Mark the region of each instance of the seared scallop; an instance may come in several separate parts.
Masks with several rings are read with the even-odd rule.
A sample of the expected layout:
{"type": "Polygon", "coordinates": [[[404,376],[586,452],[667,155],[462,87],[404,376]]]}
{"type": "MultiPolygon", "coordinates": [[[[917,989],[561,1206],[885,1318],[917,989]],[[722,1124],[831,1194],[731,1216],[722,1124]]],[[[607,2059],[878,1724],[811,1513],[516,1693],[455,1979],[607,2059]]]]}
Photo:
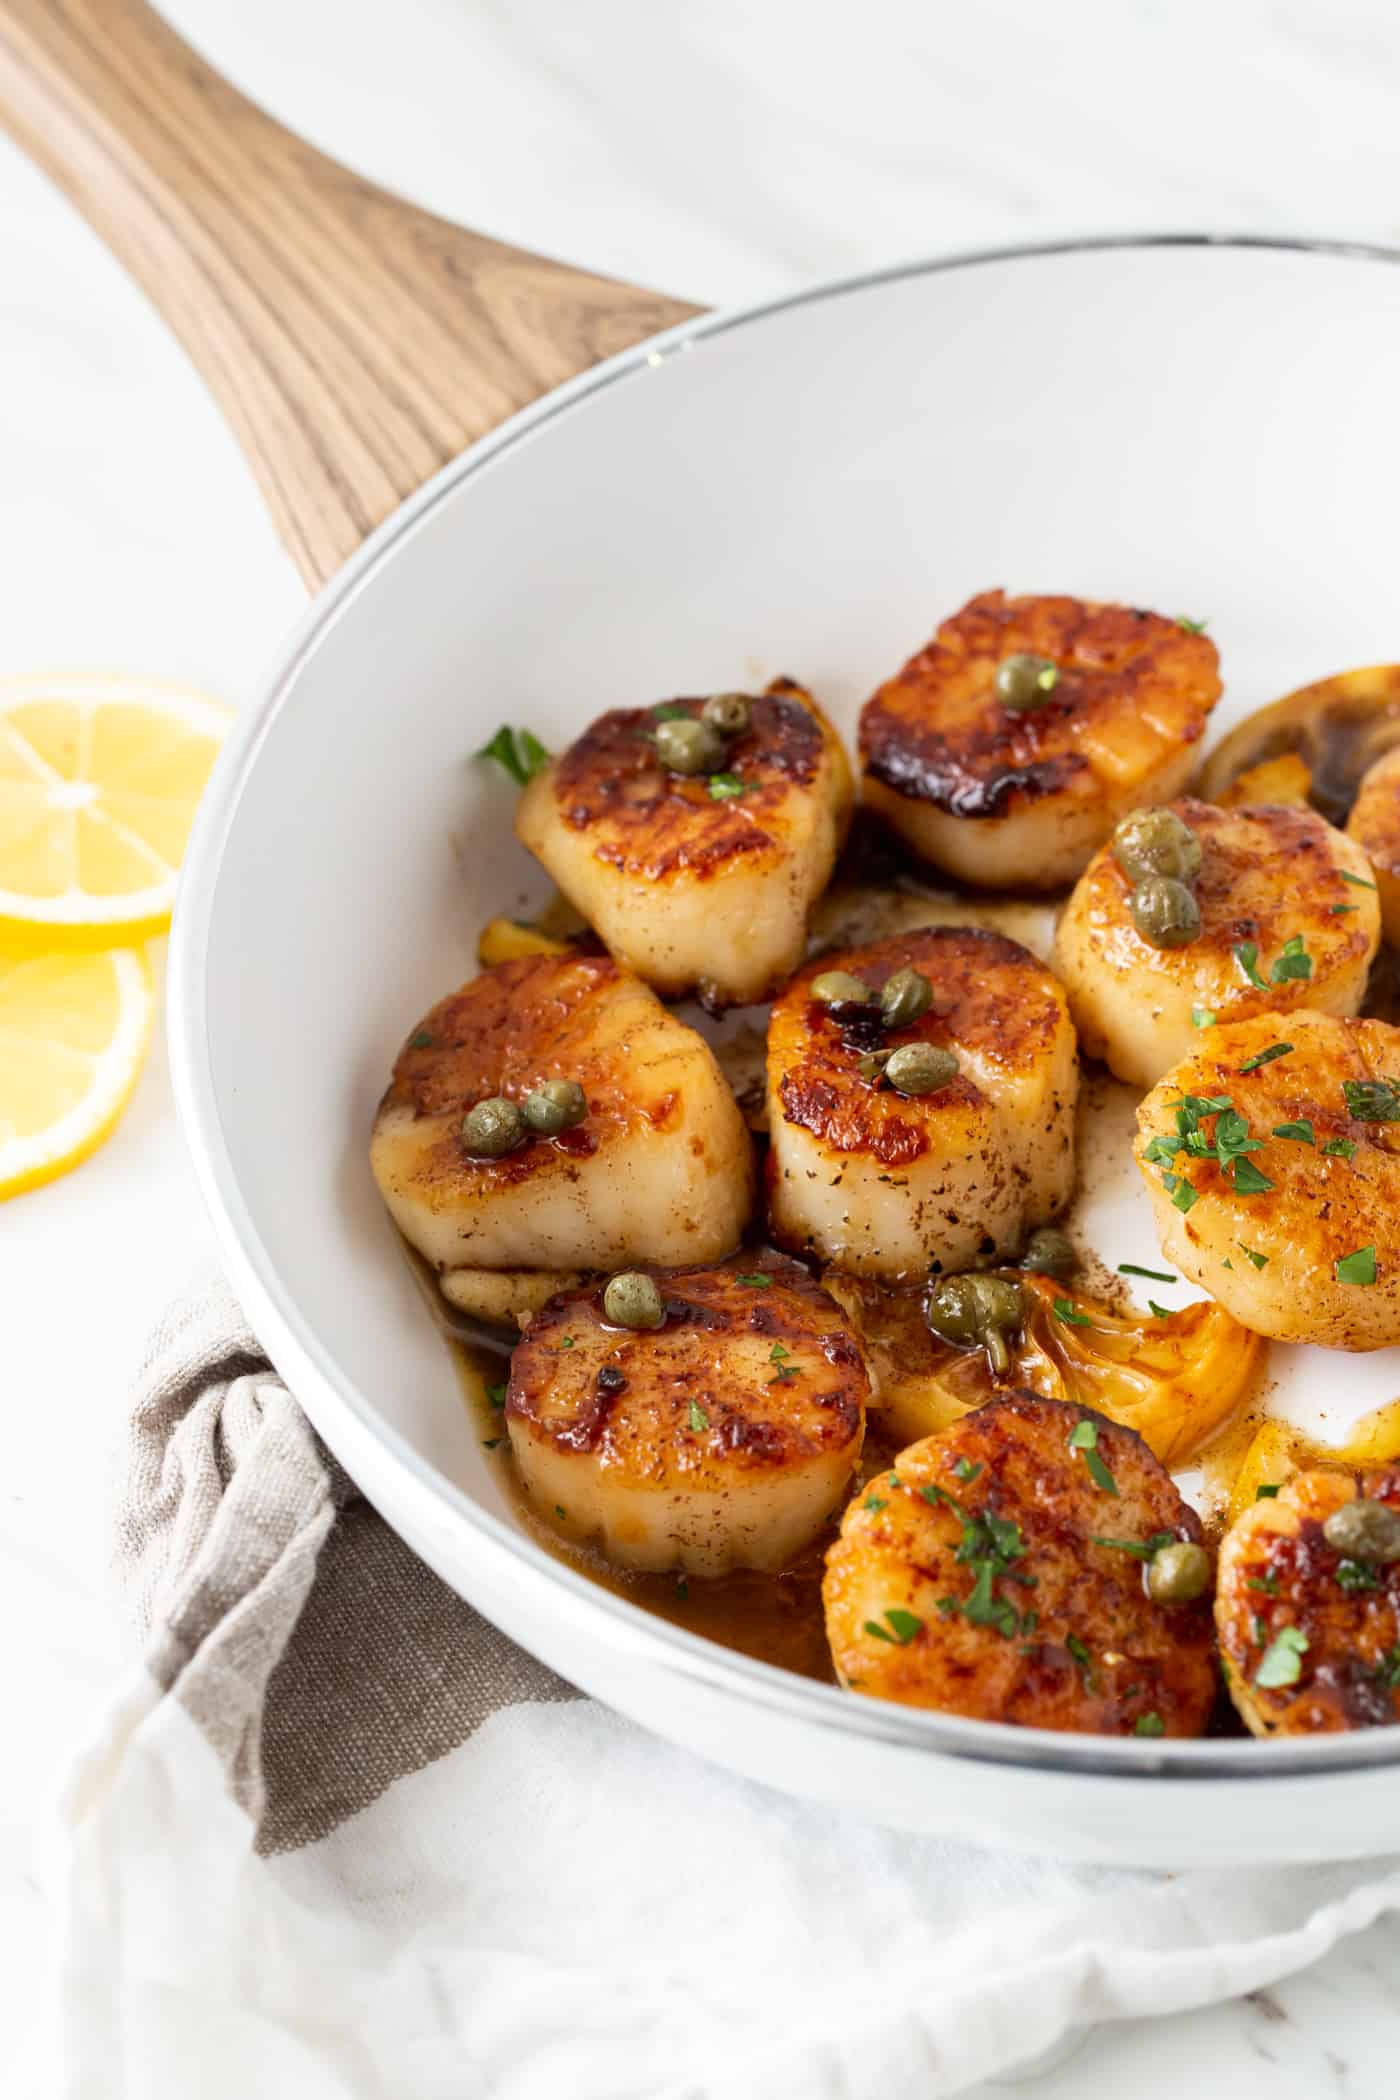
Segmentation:
{"type": "Polygon", "coordinates": [[[756,1271],[737,1261],[718,1268],[651,1273],[662,1315],[659,1327],[636,1330],[614,1324],[602,1285],[561,1295],[531,1319],[512,1359],[505,1418],[519,1475],[535,1509],[554,1529],[625,1567],[713,1576],[738,1568],[779,1569],[814,1539],[840,1503],[861,1451],[868,1383],[859,1350],[835,1302],[796,1264],[769,1256],[756,1271]]]}
{"type": "Polygon", "coordinates": [[[1309,808],[1266,806],[1222,808],[1188,799],[1169,805],[1198,841],[1202,861],[1192,883],[1200,929],[1182,946],[1159,946],[1140,929],[1134,910],[1135,884],[1110,843],[1095,856],[1067,903],[1056,934],[1054,968],[1065,986],[1082,1048],[1128,1083],[1147,1088],[1194,1046],[1201,1028],[1254,1013],[1305,1007],[1346,1017],[1358,1012],[1379,938],[1379,914],[1364,853],[1309,808]]]}
{"type": "Polygon", "coordinates": [[[1154,1736],[1197,1736],[1210,1715],[1215,1689],[1210,1608],[1202,1592],[1175,1605],[1152,1601],[1144,1571],[1161,1546],[1190,1545],[1201,1585],[1210,1572],[1199,1551],[1200,1522],[1138,1435],[1091,1411],[1020,1390],[998,1399],[905,1451],[850,1504],[828,1556],[823,1594],[829,1643],[841,1683],[852,1692],[989,1720],[1069,1731],[1154,1736]]]}
{"type": "Polygon", "coordinates": [[[703,720],[708,702],[694,698],[607,713],[530,782],[518,804],[515,830],[613,953],[668,998],[696,990],[714,1007],[754,1003],[770,993],[803,956],[809,912],[829,878],[850,819],[853,791],[849,766],[840,741],[809,693],[783,678],[758,697],[722,696],[745,726],[723,738],[703,720]],[[677,753],[688,764],[703,760],[703,771],[679,772],[666,763],[667,741],[690,735],[696,749],[677,753]]]}
{"type": "Polygon", "coordinates": [[[1053,889],[1074,880],[1126,809],[1176,794],[1186,784],[1207,719],[1221,691],[1216,648],[1204,635],[1153,613],[1061,596],[1007,597],[999,590],[979,595],[940,627],[933,640],[865,704],[858,741],[866,799],[921,856],[963,879],[988,888],[1053,889]],[[1038,682],[1028,674],[1038,661],[1044,667],[1038,682]]]}
{"type": "Polygon", "coordinates": [[[374,1126],[370,1162],[385,1202],[406,1239],[442,1274],[460,1272],[447,1294],[469,1311],[497,1305],[500,1317],[525,1308],[540,1292],[533,1275],[599,1269],[642,1259],[666,1262],[719,1259],[737,1246],[753,1201],[752,1141],[709,1047],[632,975],[606,956],[533,956],[489,970],[429,1010],[401,1051],[374,1126]],[[468,1114],[488,1099],[520,1106],[550,1081],[572,1082],[581,1092],[578,1118],[552,1136],[523,1126],[517,1143],[496,1157],[478,1156],[463,1133],[468,1114]],[[523,1271],[513,1286],[493,1279],[523,1271]]]}
{"type": "Polygon", "coordinates": [[[1149,1187],[1163,1254],[1254,1332],[1280,1340],[1367,1351],[1400,1342],[1400,1030],[1377,1021],[1297,1012],[1265,1014],[1202,1031],[1194,1048],[1142,1102],[1135,1156],[1149,1187]]]}
{"type": "Polygon", "coordinates": [[[769,1201],[772,1225],[782,1243],[853,1273],[906,1282],[967,1265],[974,1257],[1018,1248],[1027,1230],[1052,1218],[1070,1197],[1074,1168],[1073,1135],[1078,1076],[1074,1033],[1061,989],[1047,970],[1016,942],[982,930],[946,927],[908,933],[809,964],[773,1006],[768,1037],[769,1201]],[[926,979],[932,1002],[904,1026],[885,1027],[878,1004],[822,1004],[813,986],[836,971],[855,975],[877,997],[894,974],[911,971],[926,979]],[[904,1093],[889,1079],[907,1045],[942,1053],[947,1082],[926,1091],[904,1093]]]}
{"type": "Polygon", "coordinates": [[[1393,947],[1400,948],[1400,746],[1395,747],[1364,775],[1347,824],[1347,835],[1361,850],[1370,866],[1364,871],[1376,884],[1385,940],[1393,947]]]}
{"type": "Polygon", "coordinates": [[[1400,1471],[1390,1468],[1357,1481],[1344,1471],[1321,1469],[1299,1472],[1246,1510],[1225,1536],[1220,1549],[1215,1615],[1230,1696],[1250,1730],[1257,1736],[1331,1733],[1400,1722],[1400,1539],[1393,1537],[1380,1555],[1348,1549],[1349,1532],[1363,1546],[1385,1532],[1400,1533],[1400,1471]]]}

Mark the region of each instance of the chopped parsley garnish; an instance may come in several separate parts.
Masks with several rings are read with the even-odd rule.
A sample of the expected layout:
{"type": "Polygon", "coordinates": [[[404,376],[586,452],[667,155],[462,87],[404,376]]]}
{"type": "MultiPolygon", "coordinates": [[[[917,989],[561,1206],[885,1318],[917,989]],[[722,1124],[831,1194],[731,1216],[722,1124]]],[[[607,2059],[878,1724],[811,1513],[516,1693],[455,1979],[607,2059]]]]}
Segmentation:
{"type": "Polygon", "coordinates": [[[888,1506],[887,1499],[872,1493],[866,1497],[863,1505],[864,1509],[871,1512],[878,1512],[888,1506]]]}
{"type": "Polygon", "coordinates": [[[1308,1636],[1297,1626],[1285,1626],[1275,1637],[1264,1654],[1254,1680],[1256,1685],[1263,1688],[1283,1688],[1297,1683],[1301,1675],[1301,1658],[1310,1646],[1308,1636]]]}
{"type": "Polygon", "coordinates": [[[1165,1283],[1175,1283],[1180,1279],[1172,1273],[1158,1271],[1132,1263],[1118,1264],[1118,1273],[1136,1276],[1165,1283]]]}
{"type": "Polygon", "coordinates": [[[661,721],[668,721],[690,719],[691,711],[685,704],[678,702],[662,702],[654,705],[650,711],[654,719],[661,721]]]}
{"type": "Polygon", "coordinates": [[[962,1524],[962,1536],[954,1559],[973,1570],[973,1587],[965,1599],[947,1598],[940,1601],[938,1608],[946,1617],[959,1612],[969,1623],[994,1626],[1007,1640],[1035,1621],[1033,1613],[1024,1619],[1010,1598],[997,1594],[995,1585],[1002,1576],[1034,1588],[1036,1579],[1013,1566],[1024,1555],[1024,1544],[1018,1524],[989,1512],[971,1516],[954,1497],[935,1484],[926,1484],[921,1491],[930,1504],[947,1506],[962,1524]]]}
{"type": "Polygon", "coordinates": [[[1305,1118],[1286,1122],[1274,1127],[1272,1133],[1273,1137],[1314,1145],[1316,1141],[1315,1129],[1311,1119],[1305,1118]]]}
{"type": "Polygon", "coordinates": [[[1338,1584],[1347,1592],[1358,1592],[1376,1590],[1382,1587],[1381,1579],[1374,1568],[1363,1562],[1352,1559],[1342,1559],[1335,1570],[1338,1584]]]}
{"type": "Polygon", "coordinates": [[[745,1287],[765,1289],[771,1286],[773,1280],[771,1275],[763,1272],[755,1272],[747,1274],[742,1274],[737,1277],[738,1284],[745,1287]]]}
{"type": "Polygon", "coordinates": [[[1361,1081],[1343,1081],[1343,1092],[1348,1112],[1359,1121],[1371,1123],[1400,1121],[1400,1088],[1396,1082],[1384,1079],[1372,1079],[1361,1081]]]}
{"type": "Polygon", "coordinates": [[[1274,1483],[1266,1483],[1256,1486],[1255,1500],[1276,1498],[1280,1492],[1280,1484],[1274,1483]]]}
{"type": "Polygon", "coordinates": [[[737,775],[731,772],[721,772],[709,776],[708,791],[711,798],[718,801],[742,796],[746,789],[746,783],[737,775]]]}
{"type": "Polygon", "coordinates": [[[493,1409],[502,1409],[505,1405],[508,1382],[504,1380],[496,1383],[488,1384],[485,1389],[488,1400],[493,1409]]]}
{"type": "Polygon", "coordinates": [[[1278,1595],[1280,1586],[1278,1576],[1272,1571],[1267,1571],[1264,1575],[1250,1577],[1246,1587],[1271,1596],[1278,1595]]]}
{"type": "Polygon", "coordinates": [[[561,1349],[572,1349],[576,1343],[576,1338],[571,1335],[566,1335],[561,1338],[560,1345],[561,1349]]]}
{"type": "Polygon", "coordinates": [[[1139,1715],[1134,1724],[1133,1732],[1135,1736],[1156,1738],[1165,1735],[1165,1726],[1161,1716],[1153,1710],[1139,1715]]]}
{"type": "Polygon", "coordinates": [[[1235,1158],[1232,1171],[1233,1184],[1237,1192],[1253,1194],[1268,1192],[1275,1186],[1274,1182],[1253,1164],[1248,1158],[1235,1158]]]}
{"type": "Polygon", "coordinates": [[[1064,1298],[1056,1298],[1053,1302],[1052,1310],[1055,1317],[1063,1323],[1086,1327],[1092,1325],[1091,1318],[1077,1310],[1071,1301],[1064,1298]]]}
{"type": "Polygon", "coordinates": [[[1091,1542],[1098,1546],[1123,1552],[1145,1562],[1150,1561],[1162,1547],[1174,1542],[1176,1535],[1170,1531],[1159,1531],[1145,1541],[1139,1541],[1109,1537],[1093,1536],[1091,1542]]]}
{"type": "Polygon", "coordinates": [[[1354,905],[1342,904],[1335,904],[1329,908],[1329,915],[1335,916],[1348,915],[1356,912],[1360,908],[1354,905]]]}
{"type": "Polygon", "coordinates": [[[1180,616],[1177,623],[1180,629],[1191,635],[1199,635],[1204,633],[1209,624],[1208,619],[1196,619],[1180,616]]]}
{"type": "Polygon", "coordinates": [[[897,1645],[907,1645],[922,1628],[923,1621],[914,1614],[900,1608],[888,1608],[884,1615],[884,1626],[873,1620],[866,1620],[863,1630],[870,1636],[897,1645]]]}
{"type": "Polygon", "coordinates": [[[476,758],[495,760],[519,786],[524,787],[549,761],[551,754],[527,728],[513,729],[503,724],[488,743],[475,754],[476,758]]]}
{"type": "Polygon", "coordinates": [[[1073,1634],[1068,1634],[1063,1644],[1083,1676],[1086,1690],[1093,1689],[1094,1677],[1090,1652],[1081,1638],[1073,1634]]]}
{"type": "Polygon", "coordinates": [[[1192,1026],[1199,1030],[1215,1026],[1218,1018],[1215,1011],[1201,1006],[1193,1006],[1191,1013],[1192,1026]]]}
{"type": "Polygon", "coordinates": [[[770,1362],[777,1366],[776,1377],[772,1382],[785,1381],[798,1375],[798,1367],[787,1361],[791,1354],[785,1345],[775,1341],[770,1352],[770,1362]]]}
{"type": "MultiPolygon", "coordinates": [[[[1183,1153],[1192,1158],[1214,1159],[1239,1193],[1261,1193],[1273,1188],[1273,1182],[1246,1156],[1262,1148],[1262,1141],[1251,1136],[1248,1121],[1235,1107],[1231,1096],[1200,1097],[1186,1094],[1174,1106],[1176,1134],[1159,1133],[1150,1140],[1143,1153],[1145,1163],[1176,1162],[1183,1153]],[[1215,1117],[1214,1136],[1208,1136],[1202,1127],[1205,1117],[1215,1117]]],[[[1189,1181],[1169,1170],[1162,1173],[1162,1182],[1177,1210],[1189,1212],[1199,1193],[1189,1181]]]]}
{"type": "Polygon", "coordinates": [[[1350,1285],[1373,1286],[1377,1279],[1376,1249],[1374,1245],[1369,1245],[1339,1259],[1335,1265],[1335,1277],[1338,1282],[1350,1285]]]}
{"type": "Polygon", "coordinates": [[[1303,935],[1296,935],[1286,941],[1279,957],[1275,960],[1271,972],[1271,980],[1275,985],[1291,981],[1304,981],[1312,979],[1313,961],[1305,948],[1303,935]]]}
{"type": "Polygon", "coordinates": [[[1198,1193],[1192,1184],[1184,1180],[1178,1180],[1171,1193],[1171,1199],[1174,1207],[1183,1214],[1188,1213],[1196,1202],[1198,1193]]]}
{"type": "Polygon", "coordinates": [[[493,1450],[504,1440],[499,1437],[483,1440],[482,1447],[488,1450],[493,1450]]]}
{"type": "Polygon", "coordinates": [[[1375,891],[1377,887],[1375,883],[1345,871],[1341,871],[1341,879],[1349,885],[1375,891]]]}
{"type": "Polygon", "coordinates": [[[960,1456],[954,1463],[952,1469],[955,1476],[965,1484],[970,1484],[979,1476],[983,1469],[982,1463],[973,1463],[965,1456],[960,1456]]]}
{"type": "Polygon", "coordinates": [[[1377,1674],[1382,1684],[1391,1691],[1400,1690],[1400,1642],[1383,1658],[1378,1666],[1377,1674]]]}
{"type": "Polygon", "coordinates": [[[1271,1045],[1244,1062],[1237,1070],[1241,1076],[1294,1052],[1295,1045],[1287,1042],[1278,1042],[1271,1045]]]}
{"type": "Polygon", "coordinates": [[[1155,1318],[1165,1320],[1174,1316],[1172,1309],[1164,1308],[1149,1298],[1148,1303],[1149,1310],[1155,1318]]]}
{"type": "Polygon", "coordinates": [[[1328,1141],[1322,1148],[1323,1155],[1340,1157],[1349,1161],[1355,1156],[1357,1146],[1355,1142],[1345,1138],[1335,1138],[1328,1141]]]}
{"type": "Polygon", "coordinates": [[[1248,981],[1258,989],[1268,989],[1267,982],[1259,973],[1257,968],[1258,954],[1257,944],[1249,941],[1235,945],[1232,952],[1248,981]]]}
{"type": "Polygon", "coordinates": [[[424,1049],[433,1046],[435,1039],[429,1031],[419,1030],[410,1038],[409,1049],[424,1049]]]}
{"type": "Polygon", "coordinates": [[[1268,1264],[1270,1257],[1260,1253],[1241,1242],[1236,1242],[1256,1270],[1262,1271],[1268,1264]]]}
{"type": "Polygon", "coordinates": [[[554,1505],[554,1512],[557,1517],[564,1519],[567,1517],[567,1512],[563,1505],[554,1505]]]}
{"type": "Polygon", "coordinates": [[[1098,1450],[1098,1424],[1089,1416],[1079,1418],[1068,1439],[1069,1447],[1081,1454],[1091,1478],[1102,1491],[1116,1497],[1119,1492],[1115,1481],[1098,1450]]]}
{"type": "Polygon", "coordinates": [[[688,1413],[690,1429],[694,1432],[703,1432],[709,1428],[709,1417],[694,1399],[690,1400],[688,1413]]]}

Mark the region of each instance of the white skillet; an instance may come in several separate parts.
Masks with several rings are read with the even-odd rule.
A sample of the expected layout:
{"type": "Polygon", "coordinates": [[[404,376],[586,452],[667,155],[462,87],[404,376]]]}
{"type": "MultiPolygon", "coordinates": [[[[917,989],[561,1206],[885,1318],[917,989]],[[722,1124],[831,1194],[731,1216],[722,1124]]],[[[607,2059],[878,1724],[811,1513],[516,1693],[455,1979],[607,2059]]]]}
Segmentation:
{"type": "MultiPolygon", "coordinates": [[[[220,762],[191,848],[173,940],[169,1033],[180,1111],[233,1283],[279,1368],[364,1492],[446,1581],[566,1677],[661,1733],[777,1787],[862,1805],[886,1821],[1124,1863],[1240,1862],[1354,1856],[1400,1845],[1400,1729],[1301,1743],[1119,1741],[1003,1728],[855,1699],[708,1644],[602,1591],[530,1542],[517,1525],[369,1180],[365,1136],[392,1054],[415,1015],[470,971],[477,923],[542,889],[510,833],[510,789],[469,757],[502,719],[559,744],[600,708],[793,673],[812,685],[848,730],[871,686],[975,588],[1062,589],[1209,618],[1228,679],[1220,726],[1293,685],[1397,650],[1395,491],[1400,485],[1400,275],[1390,254],[1353,247],[1161,237],[928,261],[720,318],[579,274],[426,218],[309,151],[218,80],[137,0],[8,0],[0,15],[0,107],[176,325],[234,423],[316,598],[220,762]]],[[[1400,1356],[1293,1354],[1288,1406],[1325,1411],[1329,1429],[1400,1390],[1400,1356]]],[[[1092,1218],[1108,1259],[1154,1259],[1144,1206],[1129,1169],[1096,1175],[1092,1218]]]]}

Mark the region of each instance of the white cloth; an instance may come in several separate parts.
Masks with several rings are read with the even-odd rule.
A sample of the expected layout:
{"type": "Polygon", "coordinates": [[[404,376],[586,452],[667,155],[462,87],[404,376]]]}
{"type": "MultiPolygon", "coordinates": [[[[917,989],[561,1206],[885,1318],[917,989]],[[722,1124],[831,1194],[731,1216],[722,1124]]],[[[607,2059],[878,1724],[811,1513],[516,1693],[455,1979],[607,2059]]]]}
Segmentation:
{"type": "Polygon", "coordinates": [[[51,1989],[32,2049],[32,2092],[57,2100],[555,2100],[940,2100],[1040,2057],[1092,2023],[1204,2005],[1268,1985],[1400,1905],[1400,1863],[1176,1876],[1066,1866],[896,1832],[738,1780],[646,1735],[533,1666],[406,1554],[329,1462],[222,1291],[210,1287],[176,1310],[157,1335],[134,1405],[118,1553],[147,1626],[146,1660],[67,1775],[44,1837],[44,1874],[57,1934],[51,1989]],[[434,1663],[422,1698],[407,1700],[402,1648],[412,1638],[434,1663]]]}

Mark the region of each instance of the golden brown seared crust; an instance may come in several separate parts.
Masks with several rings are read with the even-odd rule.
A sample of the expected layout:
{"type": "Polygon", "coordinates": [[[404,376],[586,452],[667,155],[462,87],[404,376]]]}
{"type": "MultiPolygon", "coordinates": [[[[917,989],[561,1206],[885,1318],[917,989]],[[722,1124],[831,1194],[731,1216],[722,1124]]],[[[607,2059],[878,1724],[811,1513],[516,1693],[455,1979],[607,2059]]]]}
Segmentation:
{"type": "MultiPolygon", "coordinates": [[[[723,768],[744,782],[743,795],[716,801],[705,778],[674,775],[657,760],[652,736],[659,718],[656,708],[613,710],[599,717],[560,757],[553,789],[563,820],[576,830],[596,830],[595,857],[624,873],[654,882],[681,875],[706,880],[739,857],[780,850],[783,839],[768,828],[793,787],[809,788],[818,775],[824,748],[822,728],[803,689],[786,678],[773,681],[765,694],[753,700],[750,730],[729,743],[723,768]]],[[[698,717],[705,703],[702,697],[663,702],[666,713],[698,717]]]]}
{"type": "Polygon", "coordinates": [[[1193,886],[1201,915],[1200,933],[1184,948],[1166,951],[1150,944],[1137,930],[1128,907],[1134,885],[1106,847],[1081,877],[1084,904],[1106,965],[1153,972],[1175,982],[1186,969],[1204,978],[1211,965],[1228,966],[1230,1020],[1305,1003],[1323,974],[1366,959],[1374,944],[1368,924],[1363,924],[1356,891],[1341,875],[1350,858],[1341,836],[1311,809],[1267,804],[1226,809],[1187,797],[1169,804],[1197,834],[1202,847],[1202,866],[1193,886]],[[1258,952],[1257,970],[1266,980],[1286,941],[1302,931],[1313,963],[1312,977],[1252,987],[1233,953],[1240,944],[1253,942],[1258,952]],[[1306,918],[1300,922],[1298,898],[1305,899],[1306,918]]]}
{"type": "Polygon", "coordinates": [[[867,702],[860,717],[859,750],[865,771],[900,795],[921,799],[957,816],[984,820],[1098,778],[1100,742],[1126,719],[1133,723],[1135,738],[1166,750],[1198,739],[1221,689],[1215,645],[1154,613],[1060,596],[1007,597],[999,589],[979,595],[939,627],[936,636],[867,702]],[[1049,657],[1059,666],[1060,678],[1047,705],[1032,711],[1009,711],[996,697],[993,678],[1004,656],[1023,652],[1049,657]]]}
{"type": "MultiPolygon", "coordinates": [[[[1345,1472],[1319,1469],[1298,1473],[1282,1484],[1275,1498],[1258,1501],[1231,1528],[1221,1546],[1215,1617],[1231,1697],[1255,1735],[1332,1733],[1400,1722],[1400,1561],[1382,1566],[1348,1560],[1328,1544],[1322,1528],[1329,1514],[1357,1495],[1357,1482],[1345,1472]],[[1259,1672],[1282,1634],[1283,1654],[1301,1638],[1295,1682],[1260,1686],[1259,1672]]],[[[1400,1470],[1389,1468],[1364,1478],[1359,1492],[1400,1509],[1400,1470]]]]}
{"type": "Polygon", "coordinates": [[[653,1271],[667,1309],[666,1325],[657,1331],[631,1332],[608,1325],[601,1310],[604,1283],[562,1294],[532,1318],[513,1355],[506,1404],[507,1420],[546,1435],[559,1450],[595,1454],[613,1475],[638,1483],[716,1488],[727,1478],[779,1469],[860,1444],[869,1389],[863,1358],[838,1305],[799,1264],[766,1254],[759,1267],[743,1256],[717,1267],[653,1271]],[[768,1277],[767,1285],[740,1280],[748,1274],[768,1277]]]}
{"type": "Polygon", "coordinates": [[[1371,865],[1378,893],[1386,939],[1392,947],[1400,946],[1400,746],[1380,758],[1365,774],[1347,823],[1347,835],[1359,845],[1371,865]]]}
{"type": "Polygon", "coordinates": [[[1011,1068],[1028,1063],[1047,1050],[1064,1024],[1064,1002],[1052,977],[1022,946],[998,934],[973,928],[945,927],[897,935],[863,949],[823,956],[799,971],[772,1010],[769,1028],[770,1063],[781,1072],[780,1097],[785,1120],[808,1130],[840,1153],[866,1153],[887,1166],[903,1166],[929,1149],[928,1105],[935,1100],[944,1111],[983,1101],[982,1091],[964,1070],[935,1095],[910,1099],[857,1077],[855,1066],[866,1051],[918,1042],[976,1050],[1011,1068]],[[863,1020],[858,1010],[826,1008],[810,998],[811,983],[826,970],[852,969],[878,992],[888,977],[908,965],[924,973],[933,985],[933,1004],[917,1022],[890,1032],[863,1020]]]}
{"type": "Polygon", "coordinates": [[[659,1130],[677,1103],[665,1094],[643,1107],[627,1086],[628,1074],[614,1059],[600,1059],[593,1049],[594,1009],[625,974],[610,957],[572,955],[534,956],[496,966],[447,996],[428,1012],[399,1053],[382,1107],[405,1104],[419,1117],[463,1114],[480,1100],[496,1095],[518,1102],[550,1078],[575,1078],[589,1099],[586,1121],[554,1138],[535,1137],[499,1160],[471,1159],[461,1148],[455,1121],[439,1144],[441,1175],[490,1192],[515,1185],[549,1167],[556,1170],[625,1135],[641,1115],[659,1130]]]}
{"type": "Polygon", "coordinates": [[[1145,1594],[1142,1559],[1098,1539],[1145,1543],[1160,1533],[1199,1542],[1200,1522],[1138,1435],[1088,1410],[1019,1390],[998,1399],[905,1451],[852,1501],[827,1559],[824,1599],[832,1653],[845,1686],[868,1695],[1002,1722],[1079,1732],[1196,1736],[1205,1726],[1216,1694],[1209,1602],[1164,1608],[1145,1594]],[[1082,1421],[1095,1424],[1098,1451],[1118,1493],[1099,1487],[1070,1436],[1082,1421]],[[1000,1540],[990,1581],[977,1565],[1000,1540]]]}
{"type": "Polygon", "coordinates": [[[1382,1022],[1300,1011],[1284,1015],[1262,1014],[1202,1031],[1196,1052],[1178,1063],[1140,1104],[1135,1156],[1151,1193],[1163,1252],[1253,1330],[1280,1340],[1311,1341],[1331,1348],[1371,1349],[1400,1341],[1400,1265],[1397,1261],[1396,1220],[1400,1215],[1400,1122],[1361,1120],[1345,1093],[1347,1083],[1400,1080],[1400,1031],[1382,1022]],[[1228,1100],[1260,1145],[1248,1158],[1270,1187],[1240,1190],[1214,1155],[1219,1117],[1201,1112],[1198,1125],[1205,1152],[1160,1156],[1178,1132],[1180,1105],[1187,1096],[1199,1101],[1228,1100]],[[1369,1247],[1376,1249],[1375,1281],[1368,1284],[1337,1279],[1337,1263],[1369,1247]],[[1148,1157],[1154,1137],[1164,1142],[1148,1157]],[[1287,1054],[1270,1055],[1285,1042],[1287,1054]]]}

